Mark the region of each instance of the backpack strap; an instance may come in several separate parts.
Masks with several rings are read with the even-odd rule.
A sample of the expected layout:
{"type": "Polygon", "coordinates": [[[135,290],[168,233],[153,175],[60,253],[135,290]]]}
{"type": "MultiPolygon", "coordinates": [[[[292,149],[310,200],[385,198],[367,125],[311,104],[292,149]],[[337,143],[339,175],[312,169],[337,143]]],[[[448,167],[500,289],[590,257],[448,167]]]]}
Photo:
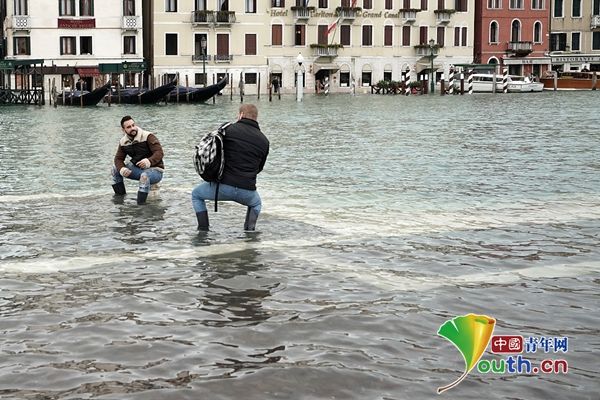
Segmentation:
{"type": "MultiPolygon", "coordinates": [[[[218,198],[220,182],[220,178],[216,183],[214,206],[214,213],[218,212],[218,198]]],[[[227,127],[228,127],[233,123],[231,122],[226,122],[221,125],[218,129],[218,133],[222,135],[225,135],[225,131],[227,127]]],[[[224,146],[224,142],[222,142],[222,146],[224,146]]]]}

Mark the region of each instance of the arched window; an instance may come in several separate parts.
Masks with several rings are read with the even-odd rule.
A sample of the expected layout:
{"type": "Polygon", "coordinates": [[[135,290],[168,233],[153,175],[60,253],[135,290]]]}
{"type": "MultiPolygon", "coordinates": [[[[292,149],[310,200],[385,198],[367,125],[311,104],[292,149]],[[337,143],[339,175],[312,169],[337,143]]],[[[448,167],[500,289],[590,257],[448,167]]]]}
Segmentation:
{"type": "Polygon", "coordinates": [[[498,24],[496,21],[492,21],[490,25],[490,29],[489,42],[492,43],[498,43],[499,41],[499,31],[498,24]]]}
{"type": "Polygon", "coordinates": [[[534,39],[534,43],[542,43],[542,23],[538,21],[534,24],[534,33],[533,37],[534,39]]]}
{"type": "Polygon", "coordinates": [[[518,42],[520,41],[521,33],[521,25],[520,21],[516,20],[515,19],[512,23],[511,32],[511,42],[518,42]]]}
{"type": "Polygon", "coordinates": [[[488,60],[488,64],[497,65],[498,63],[498,59],[494,57],[493,57],[488,60]]]}

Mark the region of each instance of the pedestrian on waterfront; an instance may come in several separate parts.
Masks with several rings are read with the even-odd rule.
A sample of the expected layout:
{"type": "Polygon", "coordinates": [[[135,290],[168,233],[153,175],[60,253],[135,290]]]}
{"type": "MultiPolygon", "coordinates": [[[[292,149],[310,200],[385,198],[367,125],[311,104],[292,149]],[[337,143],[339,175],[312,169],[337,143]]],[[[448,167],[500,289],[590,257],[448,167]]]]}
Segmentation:
{"type": "Polygon", "coordinates": [[[261,131],[257,120],[258,116],[258,111],[256,106],[252,104],[242,104],[239,109],[237,121],[225,128],[223,149],[226,156],[223,174],[218,184],[214,182],[202,182],[192,192],[192,203],[197,219],[199,231],[207,231],[209,227],[209,220],[205,200],[214,200],[218,185],[218,200],[231,201],[247,206],[247,210],[244,229],[250,231],[254,231],[257,220],[261,210],[262,202],[256,187],[256,177],[263,170],[269,151],[269,141],[261,131]]]}
{"type": "Polygon", "coordinates": [[[123,178],[138,180],[139,184],[137,199],[138,204],[145,204],[151,185],[158,183],[162,180],[164,168],[163,157],[163,149],[157,137],[152,133],[144,130],[136,125],[132,117],[128,115],[121,118],[121,128],[124,134],[119,142],[112,169],[113,188],[115,195],[125,195],[126,191],[123,178]]]}
{"type": "Polygon", "coordinates": [[[273,76],[272,84],[274,93],[276,93],[276,95],[279,91],[279,81],[276,75],[274,78],[273,76]]]}

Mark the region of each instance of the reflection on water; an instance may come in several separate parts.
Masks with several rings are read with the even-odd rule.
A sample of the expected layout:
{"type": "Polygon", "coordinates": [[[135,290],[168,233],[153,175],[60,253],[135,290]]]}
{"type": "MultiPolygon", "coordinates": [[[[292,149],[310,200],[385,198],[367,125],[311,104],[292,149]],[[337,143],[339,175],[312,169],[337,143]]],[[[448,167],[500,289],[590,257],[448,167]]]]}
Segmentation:
{"type": "MultiPolygon", "coordinates": [[[[497,334],[569,337],[568,375],[509,375],[472,373],[447,395],[464,398],[515,399],[548,398],[597,399],[599,378],[593,353],[599,350],[597,304],[600,218],[600,165],[597,160],[600,136],[596,128],[597,92],[498,96],[334,96],[259,102],[260,124],[271,141],[272,151],[258,184],[264,204],[255,234],[242,231],[246,208],[225,202],[211,216],[211,232],[198,234],[189,194],[198,180],[190,159],[195,143],[204,132],[235,116],[238,105],[220,97],[216,105],[119,106],[84,109],[9,107],[1,108],[0,185],[0,397],[10,399],[137,399],[194,398],[366,399],[433,398],[437,387],[456,379],[464,365],[456,349],[435,334],[442,323],[455,316],[478,312],[497,318],[497,334]],[[136,205],[134,185],[123,199],[113,198],[108,172],[120,134],[118,123],[123,114],[131,114],[143,128],[156,132],[165,149],[166,173],[159,194],[142,207],[136,205]],[[92,137],[96,154],[88,154],[92,137]]],[[[535,363],[556,355],[537,353],[531,357],[535,363]]]]}

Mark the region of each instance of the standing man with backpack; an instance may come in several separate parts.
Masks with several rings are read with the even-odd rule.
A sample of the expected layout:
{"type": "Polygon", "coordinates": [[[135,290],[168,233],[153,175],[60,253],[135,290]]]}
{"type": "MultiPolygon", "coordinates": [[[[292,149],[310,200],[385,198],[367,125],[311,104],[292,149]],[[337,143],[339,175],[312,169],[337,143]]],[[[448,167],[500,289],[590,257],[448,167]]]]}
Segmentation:
{"type": "Polygon", "coordinates": [[[209,220],[205,200],[214,200],[233,201],[247,206],[247,210],[244,229],[250,231],[254,231],[257,219],[260,213],[262,202],[256,187],[256,177],[263,170],[269,151],[269,141],[261,131],[257,122],[258,112],[257,107],[252,104],[242,104],[239,109],[237,122],[226,126],[222,133],[223,143],[224,168],[220,179],[210,182],[206,181],[197,186],[192,192],[192,202],[197,218],[199,231],[207,231],[209,227],[209,220]]]}

